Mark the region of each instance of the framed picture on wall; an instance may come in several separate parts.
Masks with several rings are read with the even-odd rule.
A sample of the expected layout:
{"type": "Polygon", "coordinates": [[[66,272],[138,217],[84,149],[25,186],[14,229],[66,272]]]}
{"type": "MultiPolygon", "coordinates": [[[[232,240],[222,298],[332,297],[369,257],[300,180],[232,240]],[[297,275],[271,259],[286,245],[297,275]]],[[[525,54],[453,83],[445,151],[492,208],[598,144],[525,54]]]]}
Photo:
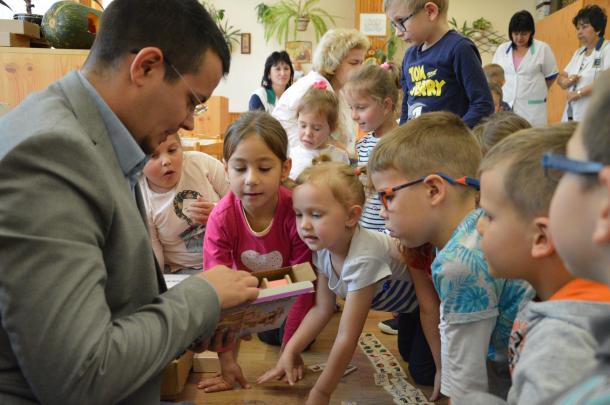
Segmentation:
{"type": "Polygon", "coordinates": [[[312,55],[312,42],[308,41],[288,41],[285,48],[287,53],[289,54],[292,62],[294,63],[298,62],[301,63],[311,63],[312,55]]]}
{"type": "Polygon", "coordinates": [[[249,33],[242,33],[241,36],[241,53],[244,54],[250,54],[251,52],[251,34],[249,33]]]}
{"type": "Polygon", "coordinates": [[[361,13],[360,16],[360,32],[368,36],[387,36],[387,18],[385,14],[381,13],[361,13]]]}

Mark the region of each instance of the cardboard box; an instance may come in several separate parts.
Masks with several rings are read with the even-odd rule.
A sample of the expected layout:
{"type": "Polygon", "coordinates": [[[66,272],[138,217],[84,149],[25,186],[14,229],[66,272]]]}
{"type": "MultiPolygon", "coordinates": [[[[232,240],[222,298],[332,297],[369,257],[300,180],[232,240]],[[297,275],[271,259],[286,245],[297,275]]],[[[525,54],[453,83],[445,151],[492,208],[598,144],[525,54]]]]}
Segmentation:
{"type": "Polygon", "coordinates": [[[164,371],[161,390],[161,399],[166,400],[175,400],[184,388],[191,370],[193,363],[193,353],[188,351],[179,358],[171,362],[164,371]]]}
{"type": "Polygon", "coordinates": [[[0,32],[0,47],[30,47],[30,38],[26,36],[12,33],[8,32],[0,32]]]}
{"type": "Polygon", "coordinates": [[[17,20],[4,19],[0,19],[0,32],[5,32],[24,35],[25,36],[38,39],[40,38],[40,26],[36,24],[29,22],[17,20]]]}

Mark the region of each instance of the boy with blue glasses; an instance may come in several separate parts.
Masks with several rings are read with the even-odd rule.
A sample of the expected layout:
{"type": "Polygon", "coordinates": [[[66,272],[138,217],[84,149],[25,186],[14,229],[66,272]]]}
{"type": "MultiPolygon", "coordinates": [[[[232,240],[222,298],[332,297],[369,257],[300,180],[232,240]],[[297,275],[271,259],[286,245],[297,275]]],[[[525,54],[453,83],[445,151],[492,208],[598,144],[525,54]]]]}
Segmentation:
{"type": "MultiPolygon", "coordinates": [[[[551,203],[550,214],[550,229],[558,251],[569,271],[578,276],[610,284],[610,114],[610,71],[601,76],[596,85],[596,89],[584,119],[569,142],[565,158],[548,154],[543,163],[544,168],[564,171],[551,203]]],[[[610,335],[608,327],[610,323],[610,311],[595,322],[593,332],[599,346],[597,354],[598,366],[591,375],[561,397],[556,403],[561,405],[593,403],[598,404],[610,404],[610,335]]]]}
{"type": "MultiPolygon", "coordinates": [[[[506,138],[491,149],[481,163],[481,208],[485,210],[485,216],[479,220],[478,229],[482,236],[481,247],[490,266],[490,272],[495,277],[509,279],[522,279],[530,283],[536,291],[536,298],[521,309],[515,320],[509,342],[509,359],[511,368],[512,386],[508,394],[508,404],[530,404],[547,403],[576,379],[585,375],[595,367],[596,342],[591,333],[591,322],[598,316],[610,312],[610,288],[603,284],[575,277],[568,272],[556,251],[549,230],[549,205],[559,177],[555,170],[543,170],[540,166],[541,157],[548,151],[562,155],[575,128],[575,124],[564,124],[548,127],[522,130],[506,138]]],[[[495,404],[501,401],[476,393],[454,404],[495,404]]]]}

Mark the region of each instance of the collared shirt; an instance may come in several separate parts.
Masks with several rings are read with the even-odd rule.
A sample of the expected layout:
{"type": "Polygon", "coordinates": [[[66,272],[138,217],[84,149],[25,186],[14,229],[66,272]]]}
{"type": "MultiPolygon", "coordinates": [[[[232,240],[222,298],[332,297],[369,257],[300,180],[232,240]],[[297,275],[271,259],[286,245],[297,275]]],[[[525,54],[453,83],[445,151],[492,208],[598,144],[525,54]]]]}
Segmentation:
{"type": "Polygon", "coordinates": [[[99,111],[108,133],[112,145],[123,173],[132,191],[133,192],[139,176],[149,157],[145,155],[140,146],[137,144],[132,135],[88,80],[83,76],[81,72],[77,72],[80,79],[99,111]]]}

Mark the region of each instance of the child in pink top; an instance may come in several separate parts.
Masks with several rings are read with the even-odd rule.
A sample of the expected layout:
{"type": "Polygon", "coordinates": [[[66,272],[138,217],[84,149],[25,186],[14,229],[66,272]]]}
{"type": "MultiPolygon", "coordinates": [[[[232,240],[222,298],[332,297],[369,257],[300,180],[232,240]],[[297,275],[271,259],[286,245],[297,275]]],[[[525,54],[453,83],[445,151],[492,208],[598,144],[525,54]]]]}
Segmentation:
{"type": "MultiPolygon", "coordinates": [[[[311,252],[298,236],[294,211],[292,207],[292,191],[280,185],[288,178],[292,162],[287,158],[288,138],[280,123],[266,113],[258,111],[245,113],[229,127],[224,139],[223,154],[231,191],[216,205],[209,217],[204,243],[204,270],[220,264],[243,270],[257,271],[277,268],[310,261],[311,252]]],[[[232,389],[236,380],[243,388],[250,388],[231,350],[225,350],[219,354],[221,365],[221,375],[212,379],[202,380],[199,384],[207,393],[232,389]]],[[[307,294],[298,298],[288,314],[282,339],[282,345],[286,344],[314,303],[314,294],[307,294]]]]}

